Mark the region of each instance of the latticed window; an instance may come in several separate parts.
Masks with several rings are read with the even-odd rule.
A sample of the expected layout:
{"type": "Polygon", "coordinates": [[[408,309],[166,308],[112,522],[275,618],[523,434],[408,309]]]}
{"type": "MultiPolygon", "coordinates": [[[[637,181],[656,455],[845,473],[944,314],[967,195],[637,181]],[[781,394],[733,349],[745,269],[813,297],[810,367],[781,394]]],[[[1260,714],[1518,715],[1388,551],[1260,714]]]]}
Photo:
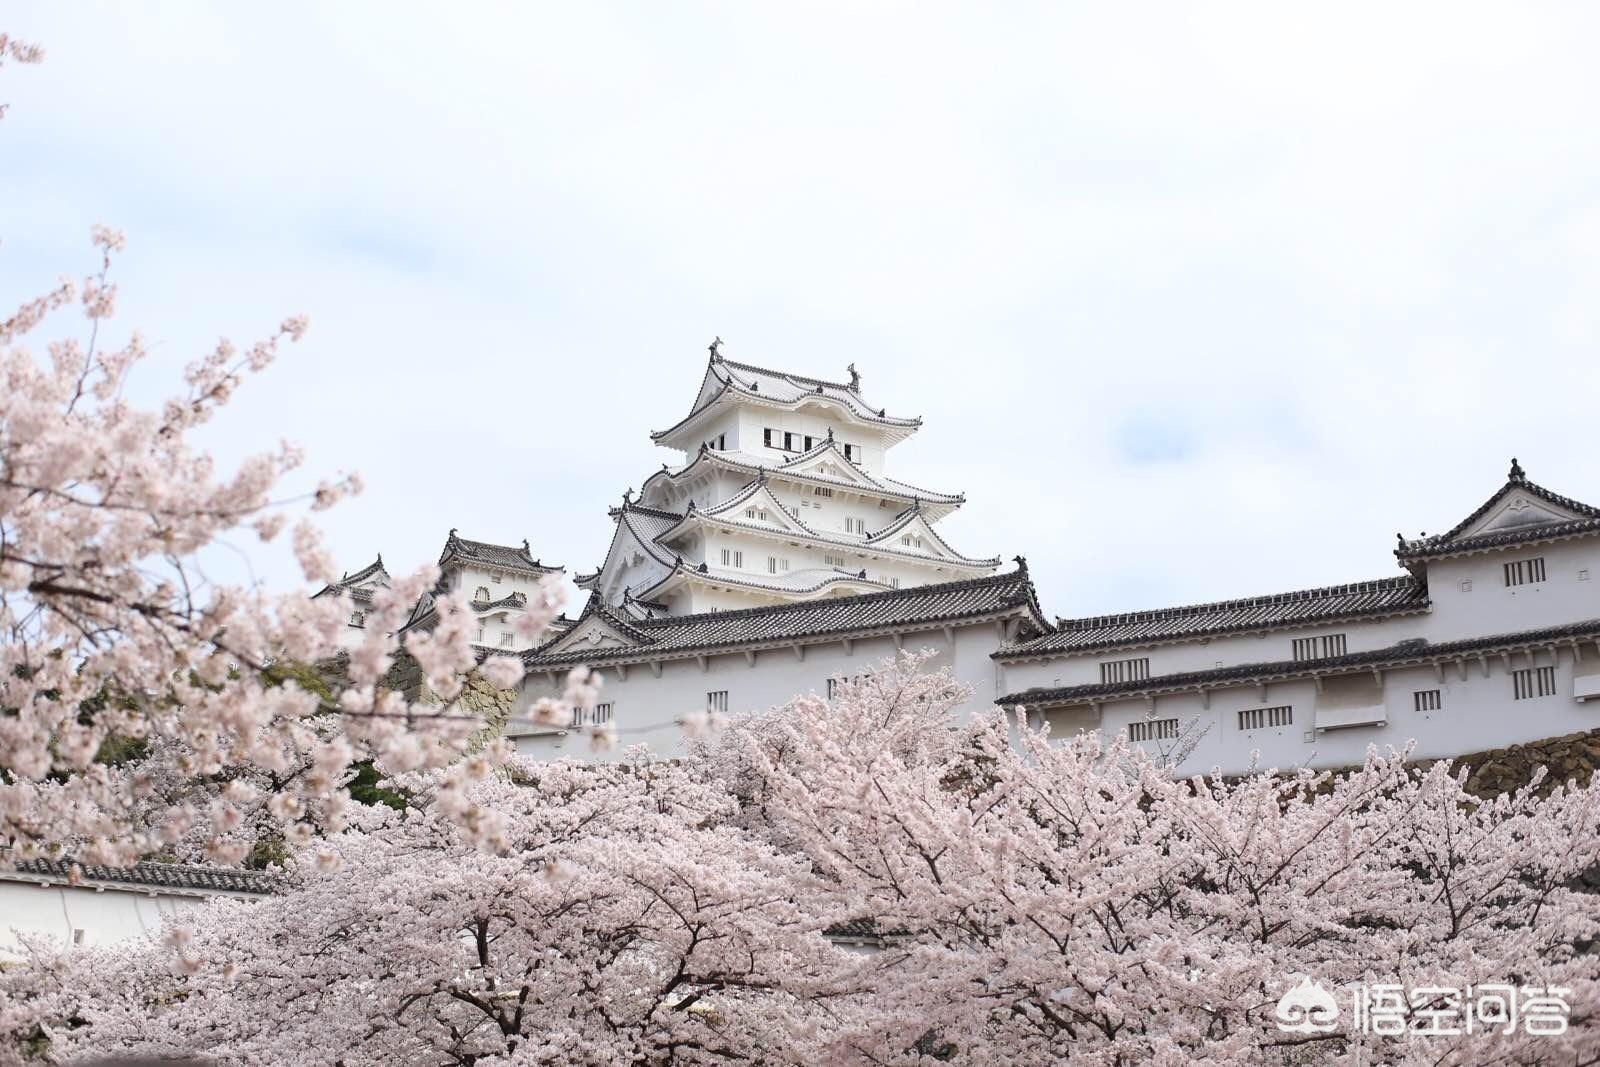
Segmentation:
{"type": "Polygon", "coordinates": [[[1239,729],[1243,731],[1287,726],[1292,724],[1292,706],[1276,706],[1272,707],[1241,710],[1238,714],[1239,729]]]}
{"type": "Polygon", "coordinates": [[[1545,581],[1546,576],[1545,561],[1543,556],[1529,559],[1510,562],[1503,564],[1505,584],[1508,587],[1545,581]]]}
{"type": "Polygon", "coordinates": [[[1514,699],[1525,699],[1550,696],[1556,694],[1555,666],[1547,666],[1515,670],[1511,672],[1513,681],[1514,699]]]}
{"type": "Polygon", "coordinates": [[[570,724],[571,727],[579,727],[585,724],[586,711],[580,706],[573,706],[570,724]]]}
{"type": "Polygon", "coordinates": [[[1130,741],[1139,742],[1155,740],[1174,739],[1178,736],[1178,718],[1166,718],[1141,721],[1128,724],[1128,734],[1130,741]]]}
{"type": "Polygon", "coordinates": [[[706,705],[708,711],[726,713],[729,705],[729,692],[724,690],[707,692],[706,705]]]}
{"type": "Polygon", "coordinates": [[[1437,689],[1414,691],[1414,709],[1419,712],[1440,710],[1442,704],[1441,691],[1437,689]]]}
{"type": "Polygon", "coordinates": [[[1292,643],[1294,660],[1308,660],[1328,658],[1344,655],[1346,651],[1346,634],[1332,634],[1315,637],[1294,639],[1292,643]]]}
{"type": "Polygon", "coordinates": [[[613,704],[608,702],[596,704],[592,711],[591,721],[597,725],[608,723],[612,717],[613,704]]]}
{"type": "Polygon", "coordinates": [[[1142,680],[1149,677],[1149,657],[1142,657],[1100,663],[1100,679],[1103,684],[1142,680]]]}
{"type": "Polygon", "coordinates": [[[490,590],[485,586],[480,586],[475,589],[474,598],[475,602],[487,602],[490,598],[490,590]]]}

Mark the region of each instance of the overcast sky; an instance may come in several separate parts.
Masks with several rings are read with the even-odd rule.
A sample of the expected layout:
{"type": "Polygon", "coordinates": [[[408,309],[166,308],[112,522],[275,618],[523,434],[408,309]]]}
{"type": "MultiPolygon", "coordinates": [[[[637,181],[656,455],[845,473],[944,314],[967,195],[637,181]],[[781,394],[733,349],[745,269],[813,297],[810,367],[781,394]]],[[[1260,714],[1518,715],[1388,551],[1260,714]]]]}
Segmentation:
{"type": "MultiPolygon", "coordinates": [[[[0,69],[0,303],[13,304],[90,265],[88,226],[105,221],[128,233],[117,322],[156,344],[140,383],[154,396],[221,334],[247,342],[295,311],[310,315],[311,334],[242,394],[212,442],[228,458],[287,437],[306,446],[313,471],[360,470],[368,491],[326,517],[341,563],[408,567],[436,557],[446,532],[512,543],[578,570],[599,564],[611,533],[605,509],[670,457],[647,437],[686,414],[714,334],[730,358],[836,379],[853,360],[874,403],[926,421],[889,459],[892,474],[969,500],[942,528],[969,555],[1027,555],[1047,611],[1077,616],[1390,576],[1394,533],[1441,532],[1499,487],[1512,454],[1546,487],[1600,503],[1594,427],[1600,388],[1600,75],[1594,6],[1330,5],[1312,22],[1296,6],[732,5],[87,4],[7,3],[0,28],[47,48],[44,65],[0,69]]],[[[290,563],[264,555],[256,573],[280,587],[298,580],[290,563]]]]}

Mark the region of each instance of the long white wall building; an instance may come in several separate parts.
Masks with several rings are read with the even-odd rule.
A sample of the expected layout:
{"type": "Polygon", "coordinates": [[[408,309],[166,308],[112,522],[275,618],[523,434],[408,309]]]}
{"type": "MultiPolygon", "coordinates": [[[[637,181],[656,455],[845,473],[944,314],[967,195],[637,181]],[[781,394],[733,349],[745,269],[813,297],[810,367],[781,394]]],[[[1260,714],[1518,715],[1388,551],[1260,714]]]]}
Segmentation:
{"type": "Polygon", "coordinates": [[[1600,665],[1600,510],[1535,485],[1514,459],[1506,483],[1444,535],[1400,542],[1394,552],[1404,574],[1342,586],[1101,617],[1058,620],[1051,633],[997,650],[1008,690],[1000,702],[1021,705],[1058,735],[1089,729],[1124,733],[1154,750],[1169,750],[1191,720],[1207,731],[1179,769],[1239,773],[1252,767],[1341,766],[1362,761],[1369,746],[1401,748],[1414,740],[1419,758],[1457,755],[1586,730],[1599,724],[1600,665]]]}

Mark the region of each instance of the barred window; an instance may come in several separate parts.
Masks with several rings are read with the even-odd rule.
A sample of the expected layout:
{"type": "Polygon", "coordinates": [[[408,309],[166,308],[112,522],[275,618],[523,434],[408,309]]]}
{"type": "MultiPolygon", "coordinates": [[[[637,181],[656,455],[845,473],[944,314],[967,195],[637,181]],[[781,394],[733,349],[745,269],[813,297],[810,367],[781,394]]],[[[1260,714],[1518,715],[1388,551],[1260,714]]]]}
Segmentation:
{"type": "Polygon", "coordinates": [[[580,706],[573,706],[570,723],[570,727],[579,727],[585,724],[585,710],[580,706]]]}
{"type": "Polygon", "coordinates": [[[513,643],[514,637],[512,633],[506,632],[501,634],[500,639],[500,645],[503,647],[510,647],[513,643]]]}
{"type": "Polygon", "coordinates": [[[1414,691],[1414,709],[1419,712],[1439,710],[1442,706],[1441,691],[1437,689],[1414,691]]]}
{"type": "Polygon", "coordinates": [[[612,712],[613,704],[608,702],[596,704],[592,713],[592,722],[597,725],[608,723],[612,717],[612,712]]]}
{"type": "Polygon", "coordinates": [[[729,705],[729,691],[713,691],[707,693],[706,706],[708,711],[726,713],[729,705]]]}
{"type": "Polygon", "coordinates": [[[813,491],[813,495],[820,497],[827,497],[831,498],[833,495],[833,489],[829,487],[814,487],[813,491]]]}
{"type": "Polygon", "coordinates": [[[1543,557],[1530,558],[1503,564],[1505,584],[1508,587],[1545,581],[1545,561],[1543,557]]]}
{"type": "Polygon", "coordinates": [[[1287,726],[1292,724],[1292,706],[1276,706],[1272,707],[1241,710],[1238,714],[1239,729],[1243,731],[1287,726]]]}
{"type": "Polygon", "coordinates": [[[1149,677],[1149,657],[1142,657],[1100,663],[1100,679],[1103,684],[1142,680],[1149,677]]]}
{"type": "Polygon", "coordinates": [[[721,550],[722,565],[738,568],[742,568],[743,563],[742,558],[742,550],[732,550],[725,548],[721,550]]]}
{"type": "Polygon", "coordinates": [[[900,588],[901,578],[892,576],[888,578],[888,584],[894,588],[900,588]]]}
{"type": "Polygon", "coordinates": [[[839,678],[830,677],[826,679],[826,698],[831,701],[836,697],[841,682],[839,678]]]}
{"type": "Polygon", "coordinates": [[[1166,718],[1129,723],[1128,734],[1130,741],[1138,742],[1154,740],[1175,739],[1178,735],[1178,718],[1166,718]]]}
{"type": "Polygon", "coordinates": [[[1292,643],[1294,660],[1310,660],[1335,657],[1346,654],[1346,634],[1332,634],[1315,637],[1294,639],[1292,643]]]}
{"type": "Polygon", "coordinates": [[[825,555],[825,563],[830,566],[843,568],[846,564],[843,556],[825,555]]]}
{"type": "Polygon", "coordinates": [[[787,572],[790,568],[790,560],[786,558],[772,557],[768,556],[769,573],[776,574],[787,572]]]}
{"type": "Polygon", "coordinates": [[[1514,699],[1525,699],[1550,696],[1556,693],[1555,666],[1546,666],[1515,670],[1511,672],[1513,681],[1514,699]]]}

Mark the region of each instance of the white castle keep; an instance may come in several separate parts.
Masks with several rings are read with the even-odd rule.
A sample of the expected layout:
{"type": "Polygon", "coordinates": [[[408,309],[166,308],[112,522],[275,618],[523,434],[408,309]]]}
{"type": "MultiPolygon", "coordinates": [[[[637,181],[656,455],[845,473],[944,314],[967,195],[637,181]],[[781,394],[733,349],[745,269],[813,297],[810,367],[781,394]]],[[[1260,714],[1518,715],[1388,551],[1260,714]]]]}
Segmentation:
{"type": "MultiPolygon", "coordinates": [[[[1600,696],[1600,589],[1590,577],[1600,564],[1600,510],[1533,484],[1514,460],[1505,484],[1446,534],[1398,543],[1399,575],[1345,585],[1101,617],[1048,619],[1041,611],[1023,559],[1002,572],[999,559],[964,556],[939,535],[936,524],[965,502],[961,494],[924,489],[886,474],[888,452],[922,425],[867,402],[853,365],[846,384],[724,360],[718,342],[686,417],[651,438],[677,455],[610,511],[614,531],[602,565],[575,580],[589,595],[581,613],[532,649],[515,648],[505,621],[518,609],[516,585],[556,570],[513,548],[451,538],[442,561],[450,589],[477,582],[484,654],[520,654],[528,670],[517,707],[561,692],[567,670],[585,664],[604,675],[602,704],[564,727],[536,727],[517,715],[508,731],[528,754],[585,756],[587,727],[612,721],[626,744],[642,742],[667,755],[682,745],[681,717],[701,709],[738,713],[785,703],[802,693],[830,696],[839,679],[858,676],[900,649],[927,649],[972,692],[960,712],[1019,707],[1058,736],[1095,728],[1171,754],[1182,734],[1182,772],[1345,765],[1361,761],[1368,746],[1414,746],[1419,757],[1449,756],[1582,731],[1600,724],[1584,702],[1600,696]]],[[[375,580],[369,569],[324,592],[375,580]]],[[[407,625],[428,625],[427,597],[407,625]]]]}

